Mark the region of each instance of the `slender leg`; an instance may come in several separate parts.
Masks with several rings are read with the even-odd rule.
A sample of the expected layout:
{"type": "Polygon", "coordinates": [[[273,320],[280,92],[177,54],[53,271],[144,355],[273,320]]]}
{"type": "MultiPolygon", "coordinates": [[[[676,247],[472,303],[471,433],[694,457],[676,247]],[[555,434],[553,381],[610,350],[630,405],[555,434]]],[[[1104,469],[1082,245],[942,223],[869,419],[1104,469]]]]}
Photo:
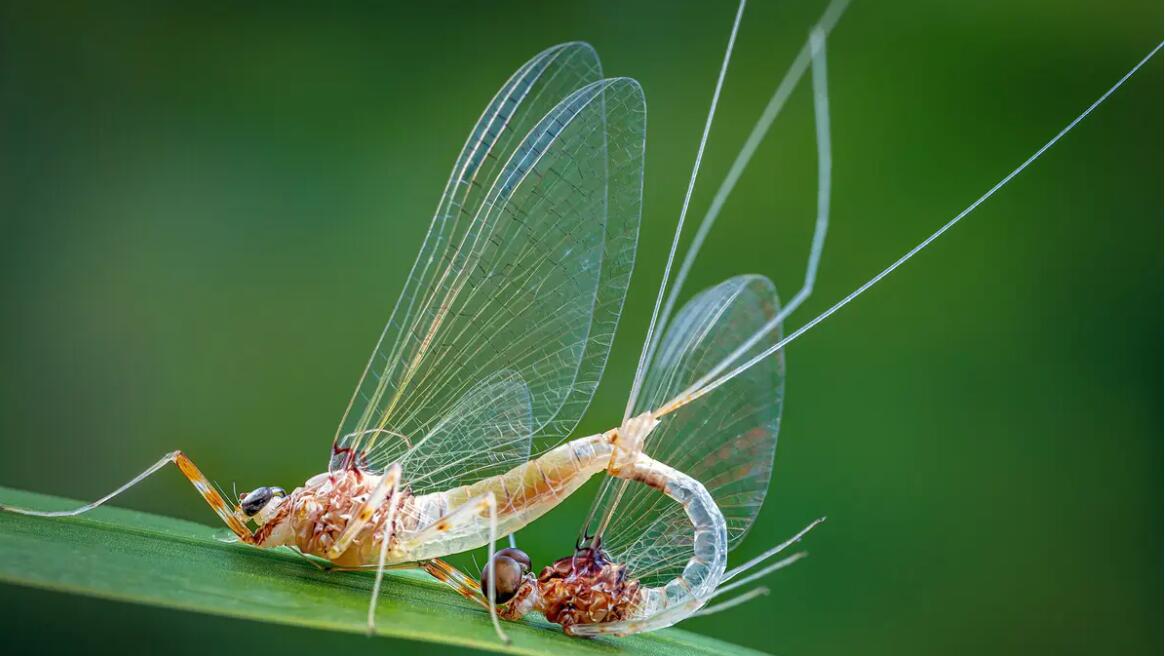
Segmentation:
{"type": "Polygon", "coordinates": [[[245,525],[246,520],[235,507],[229,507],[222,497],[213,487],[210,482],[190,459],[180,451],[174,451],[164,456],[157,462],[120,487],[98,500],[75,509],[64,511],[38,511],[10,506],[0,505],[0,511],[40,517],[63,517],[79,515],[98,507],[134,486],[170,463],[174,463],[186,477],[216,514],[242,542],[254,544],[253,534],[245,525]]]}
{"type": "MultiPolygon", "coordinates": [[[[686,252],[682,263],[669,291],[667,301],[660,316],[659,329],[653,335],[649,355],[653,355],[686,280],[707,237],[731,194],[769,130],[809,67],[813,65],[815,119],[818,138],[818,218],[805,279],[811,289],[817,266],[828,220],[828,204],[821,205],[822,198],[828,201],[830,182],[829,178],[828,105],[821,102],[825,89],[824,45],[826,37],[840,18],[850,0],[832,0],[815,27],[810,38],[804,45],[775,89],[767,105],[757,120],[716,192],[686,252]],[[825,143],[821,142],[823,129],[825,133],[825,143]]],[[[797,301],[791,304],[793,308],[809,296],[803,289],[795,295],[797,301]]]]}
{"type": "MultiPolygon", "coordinates": [[[[496,496],[491,492],[486,494],[489,513],[490,526],[487,562],[493,563],[496,552],[497,528],[498,526],[496,496]]],[[[509,637],[503,630],[499,621],[496,604],[496,577],[490,576],[488,583],[488,602],[491,621],[499,638],[506,644],[510,643],[509,637]]]]}
{"type": "Polygon", "coordinates": [[[786,317],[811,295],[813,291],[829,222],[831,189],[831,170],[832,166],[827,71],[824,31],[819,26],[811,32],[809,43],[811,54],[812,85],[814,97],[814,109],[818,163],[817,215],[809,255],[804,273],[803,286],[782,309],[781,313],[786,317]]]}
{"type": "MultiPolygon", "coordinates": [[[[389,503],[385,518],[377,569],[368,614],[368,634],[373,635],[375,628],[375,612],[379,594],[383,579],[389,544],[392,536],[399,491],[400,468],[399,464],[394,464],[386,474],[384,480],[392,479],[390,484],[389,503]]],[[[362,509],[358,517],[366,521],[365,514],[362,509]]],[[[372,501],[377,495],[373,494],[368,501],[372,501]]],[[[351,529],[351,525],[345,529],[345,534],[351,529]]],[[[366,517],[371,517],[372,513],[368,512],[366,517]]],[[[378,488],[384,485],[383,479],[378,488]]]]}
{"type": "Polygon", "coordinates": [[[295,554],[318,570],[324,572],[328,572],[333,571],[333,568],[321,563],[305,554],[297,548],[293,546],[287,546],[288,550],[295,554]]]}
{"type": "MultiPolygon", "coordinates": [[[[396,489],[401,476],[401,466],[395,462],[385,472],[380,482],[351,519],[335,542],[329,547],[325,555],[330,560],[334,560],[342,555],[349,547],[378,509],[383,505],[385,501],[396,489]]],[[[388,511],[392,512],[395,508],[394,504],[388,511]]]]}
{"type": "MultiPolygon", "coordinates": [[[[429,526],[418,531],[410,540],[410,544],[420,544],[446,533],[452,528],[472,519],[486,515],[489,521],[488,562],[493,562],[498,529],[497,508],[496,498],[492,491],[472,499],[452,510],[429,526]]],[[[449,585],[468,598],[476,598],[470,594],[479,591],[476,584],[448,564],[438,560],[434,560],[420,565],[436,578],[449,585]]],[[[502,641],[508,644],[510,640],[502,629],[498,618],[495,599],[495,582],[491,579],[487,593],[487,605],[496,633],[502,641]]]]}
{"type": "Polygon", "coordinates": [[[479,583],[475,581],[445,561],[437,559],[416,563],[419,567],[435,578],[452,588],[464,597],[480,605],[487,610],[489,606],[482,595],[479,583]]]}

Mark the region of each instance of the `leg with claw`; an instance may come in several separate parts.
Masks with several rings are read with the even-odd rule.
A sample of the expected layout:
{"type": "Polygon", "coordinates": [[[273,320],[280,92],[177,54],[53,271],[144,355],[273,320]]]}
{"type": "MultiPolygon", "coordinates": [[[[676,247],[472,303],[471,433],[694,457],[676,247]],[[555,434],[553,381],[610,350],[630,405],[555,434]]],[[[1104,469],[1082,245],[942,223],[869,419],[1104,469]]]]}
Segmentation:
{"type": "Polygon", "coordinates": [[[246,526],[246,518],[236,506],[229,506],[208,480],[191,460],[180,451],[174,451],[164,456],[144,471],[117,489],[96,501],[74,509],[63,511],[41,511],[0,505],[0,512],[11,512],[25,515],[45,517],[59,517],[76,516],[96,508],[131,488],[170,463],[175,464],[219,517],[242,542],[254,544],[253,532],[246,526]]]}
{"type": "MultiPolygon", "coordinates": [[[[476,521],[484,516],[489,520],[488,562],[492,562],[495,555],[497,535],[497,505],[494,493],[490,492],[474,498],[452,510],[429,526],[419,531],[410,539],[409,544],[422,544],[431,539],[448,532],[463,523],[476,521]]],[[[444,561],[432,560],[420,563],[421,567],[438,579],[452,587],[464,596],[480,603],[480,589],[476,583],[444,561]]],[[[502,641],[508,643],[509,639],[501,627],[497,614],[494,583],[491,579],[487,592],[487,599],[484,605],[488,608],[496,633],[502,641]]],[[[408,549],[408,543],[401,548],[408,549]]]]}
{"type": "Polygon", "coordinates": [[[450,564],[440,559],[435,559],[418,563],[419,567],[435,578],[449,586],[461,595],[488,610],[490,606],[481,594],[480,584],[472,579],[450,564]]]}

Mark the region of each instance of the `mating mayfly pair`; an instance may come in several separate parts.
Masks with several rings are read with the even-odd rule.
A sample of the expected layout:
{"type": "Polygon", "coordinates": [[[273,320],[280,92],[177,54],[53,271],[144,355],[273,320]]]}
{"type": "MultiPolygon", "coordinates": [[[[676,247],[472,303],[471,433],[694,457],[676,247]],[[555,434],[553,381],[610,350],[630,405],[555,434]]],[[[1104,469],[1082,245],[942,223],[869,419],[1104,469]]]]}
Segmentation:
{"type": "MultiPolygon", "coordinates": [[[[768,562],[787,542],[728,572],[726,555],[749,528],[767,490],[780,414],[784,346],[861,294],[946,231],[1041,155],[1129,78],[1129,74],[991,190],[888,268],[786,338],[780,338],[780,323],[810,292],[827,224],[829,187],[828,128],[825,100],[824,38],[845,4],[835,0],[790,70],[790,85],[812,66],[817,109],[820,186],[818,218],[804,287],[781,309],[770,283],[759,277],[734,278],[695,297],[669,321],[669,314],[699,245],[791,86],[780,85],[717,195],[663,304],[672,260],[694,184],[697,160],[625,415],[617,429],[563,443],[589,403],[607,357],[630,277],[640,213],[645,119],[642,91],[628,78],[602,79],[597,57],[587,45],[568,44],[547,50],[518,70],[485,110],[456,164],[424,246],[333,441],[328,470],[289,494],[263,486],[228,504],[185,455],[175,451],[111,494],[77,510],[53,513],[5,508],[43,517],[80,514],[106,501],[174,461],[241,541],[260,547],[287,546],[345,567],[375,567],[377,575],[369,613],[370,624],[384,569],[396,565],[418,565],[468,595],[509,619],[536,608],[577,635],[620,634],[655,629],[750,598],[750,592],[708,609],[705,603],[791,561],[768,562]],[[514,549],[494,553],[494,541],[532,522],[594,474],[609,472],[573,554],[532,577],[528,558],[514,549]],[[445,555],[488,545],[490,554],[482,586],[438,559],[445,555]],[[727,580],[767,561],[758,571],[727,585],[727,580]]],[[[699,150],[702,154],[728,61],[727,53],[699,150]]],[[[741,3],[728,47],[730,53],[743,8],[741,3]]]]}
{"type": "MultiPolygon", "coordinates": [[[[646,115],[642,90],[631,78],[603,79],[597,54],[586,44],[572,43],[548,49],[517,70],[488,105],[461,152],[414,267],[333,439],[328,470],[290,492],[260,486],[229,504],[183,452],[172,452],[113,493],[74,511],[46,513],[14,508],[5,510],[45,516],[78,515],[107,501],[172,462],[176,464],[240,541],[259,547],[287,547],[344,568],[372,568],[377,574],[368,617],[372,626],[377,595],[385,568],[417,565],[487,606],[500,633],[495,603],[510,600],[503,615],[514,618],[535,607],[576,634],[628,633],[668,626],[697,610],[712,597],[724,577],[727,551],[739,541],[755,518],[768,486],[776,440],[784,372],[780,352],[735,378],[729,388],[695,406],[687,406],[699,382],[777,339],[782,316],[772,284],[756,275],[734,278],[697,296],[670,321],[657,315],[662,339],[649,332],[625,419],[613,430],[563,443],[588,405],[604,368],[630,279],[640,219],[646,115]],[[494,541],[531,523],[602,470],[637,487],[604,488],[591,515],[603,522],[579,551],[552,584],[527,576],[528,558],[512,549],[495,558],[494,541]],[[438,558],[488,545],[489,556],[482,587],[438,558]],[[605,598],[584,609],[581,599],[605,598]],[[618,503],[621,518],[607,527],[618,503]],[[756,345],[732,355],[751,339],[756,345]]],[[[824,85],[823,53],[819,51],[819,85],[824,85]]],[[[743,14],[741,2],[728,51],[743,14]]]]}

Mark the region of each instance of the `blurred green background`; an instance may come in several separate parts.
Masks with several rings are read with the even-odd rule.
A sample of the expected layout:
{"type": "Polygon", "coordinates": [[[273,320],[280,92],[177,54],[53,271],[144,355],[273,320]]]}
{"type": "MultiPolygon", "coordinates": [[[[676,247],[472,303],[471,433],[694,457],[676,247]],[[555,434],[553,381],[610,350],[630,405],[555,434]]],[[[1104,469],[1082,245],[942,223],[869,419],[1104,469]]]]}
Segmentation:
{"type": "MultiPolygon", "coordinates": [[[[640,79],[649,105],[645,211],[636,276],[605,383],[580,430],[604,430],[620,414],[733,13],[733,3],[579,2],[439,2],[424,6],[260,7],[235,3],[0,3],[0,484],[79,498],[97,497],[171,448],[182,448],[221,483],[294,485],[322,469],[333,430],[414,257],[451,164],[479,111],[514,68],[549,44],[582,38],[597,47],[608,73],[640,79]]],[[[768,651],[793,654],[1151,653],[1161,648],[1162,628],[1162,62],[1160,54],[1093,117],[929,251],[790,348],[786,412],[771,493],[756,527],[732,561],[754,555],[821,513],[831,518],[805,543],[813,557],[771,578],[768,598],[683,627],[768,651]]],[[[1160,1],[858,2],[828,42],[835,170],[832,226],[816,294],[789,324],[798,325],[856,286],[972,201],[1080,112],[1162,38],[1160,1]]],[[[0,586],[0,645],[35,644],[45,652],[147,647],[176,653],[341,650],[345,653],[447,653],[447,648],[373,641],[0,586]]],[[[702,255],[691,290],[744,271],[768,274],[788,296],[797,288],[809,240],[816,183],[811,97],[804,83],[750,167],[702,255]]],[[[823,5],[815,2],[757,3],[748,8],[693,205],[697,220],[742,140],[823,5]]],[[[180,477],[169,472],[123,498],[122,505],[210,523],[213,518],[180,477]]],[[[589,500],[584,493],[520,537],[537,562],[561,555],[589,500]]]]}

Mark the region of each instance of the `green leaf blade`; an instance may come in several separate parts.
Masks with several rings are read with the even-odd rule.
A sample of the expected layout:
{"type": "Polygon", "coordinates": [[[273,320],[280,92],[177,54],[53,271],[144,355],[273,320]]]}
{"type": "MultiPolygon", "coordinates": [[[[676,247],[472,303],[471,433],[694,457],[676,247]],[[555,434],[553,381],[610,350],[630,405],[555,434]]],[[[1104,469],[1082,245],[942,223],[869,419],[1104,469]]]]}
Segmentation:
{"type": "MultiPolygon", "coordinates": [[[[363,634],[372,577],[363,573],[319,571],[291,552],[266,550],[218,541],[215,529],[191,522],[116,508],[100,508],[83,516],[67,518],[39,518],[0,512],[0,582],[123,601],[252,620],[363,634]]],[[[621,639],[585,640],[565,637],[557,627],[542,620],[505,624],[513,642],[509,647],[498,642],[486,613],[419,571],[389,572],[378,606],[377,633],[387,637],[422,641],[513,654],[584,654],[607,653],[644,654],[752,654],[756,652],[684,631],[672,629],[621,639]]],[[[0,487],[0,504],[49,510],[77,507],[77,502],[0,487]]]]}

